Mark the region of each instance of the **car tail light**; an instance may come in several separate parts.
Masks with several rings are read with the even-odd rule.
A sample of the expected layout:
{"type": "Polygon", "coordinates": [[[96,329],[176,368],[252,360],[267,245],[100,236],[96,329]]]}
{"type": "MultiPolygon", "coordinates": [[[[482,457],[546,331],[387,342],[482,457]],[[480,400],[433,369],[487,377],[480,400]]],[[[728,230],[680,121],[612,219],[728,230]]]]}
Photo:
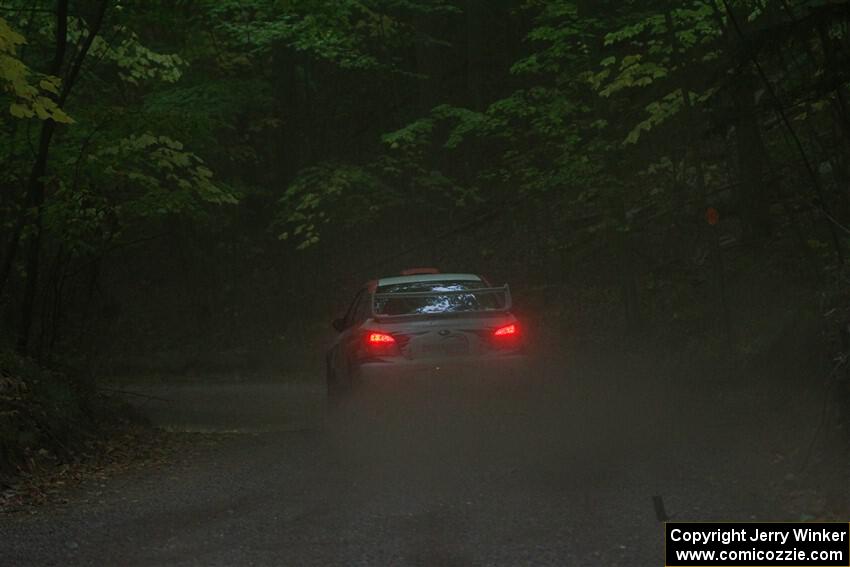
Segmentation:
{"type": "Polygon", "coordinates": [[[523,339],[520,330],[520,326],[516,323],[512,323],[494,329],[491,333],[490,342],[493,347],[499,349],[505,349],[514,350],[522,347],[523,339]]]}
{"type": "Polygon", "coordinates": [[[367,331],[364,338],[365,346],[364,353],[367,357],[372,356],[390,356],[398,354],[399,350],[396,338],[387,333],[376,331],[367,331]]]}
{"type": "Polygon", "coordinates": [[[493,336],[499,338],[507,338],[516,337],[519,335],[519,331],[518,327],[515,323],[497,328],[493,333],[493,336]]]}
{"type": "Polygon", "coordinates": [[[384,333],[376,332],[372,332],[368,334],[367,342],[371,345],[384,345],[395,344],[395,338],[391,335],[384,333]]]}

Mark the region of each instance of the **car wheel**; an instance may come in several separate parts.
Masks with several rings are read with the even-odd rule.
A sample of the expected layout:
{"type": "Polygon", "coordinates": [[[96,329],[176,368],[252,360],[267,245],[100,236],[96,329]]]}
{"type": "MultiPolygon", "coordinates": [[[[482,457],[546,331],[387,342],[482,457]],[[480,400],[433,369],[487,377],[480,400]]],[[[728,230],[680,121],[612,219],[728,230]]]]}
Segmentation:
{"type": "Polygon", "coordinates": [[[338,407],[343,397],[343,393],[341,390],[341,386],[335,372],[333,370],[329,361],[326,364],[326,398],[329,410],[338,407]]]}

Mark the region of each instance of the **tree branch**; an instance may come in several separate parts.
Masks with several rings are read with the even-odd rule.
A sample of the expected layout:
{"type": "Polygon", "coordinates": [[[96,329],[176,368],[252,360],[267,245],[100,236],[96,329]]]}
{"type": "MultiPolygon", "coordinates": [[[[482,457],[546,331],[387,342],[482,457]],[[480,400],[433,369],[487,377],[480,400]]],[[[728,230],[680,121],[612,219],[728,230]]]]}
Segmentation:
{"type": "Polygon", "coordinates": [[[99,33],[101,27],[104,20],[106,11],[110,3],[110,0],[102,0],[97,13],[86,38],[80,49],[76,55],[68,74],[63,81],[61,93],[58,100],[58,104],[61,108],[71,91],[79,75],[81,68],[95,38],[99,33]]]}

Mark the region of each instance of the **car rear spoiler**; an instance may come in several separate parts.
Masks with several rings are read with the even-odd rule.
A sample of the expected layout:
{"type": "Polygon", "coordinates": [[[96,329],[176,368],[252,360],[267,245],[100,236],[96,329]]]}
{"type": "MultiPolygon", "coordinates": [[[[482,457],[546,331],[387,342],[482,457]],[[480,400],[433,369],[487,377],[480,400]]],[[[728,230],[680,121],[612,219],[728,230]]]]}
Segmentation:
{"type": "MultiPolygon", "coordinates": [[[[388,318],[415,317],[429,314],[422,313],[391,315],[376,312],[375,307],[376,300],[384,298],[406,298],[429,297],[438,297],[450,295],[476,295],[503,294],[505,299],[503,307],[496,309],[488,309],[477,311],[462,311],[445,313],[445,315],[456,315],[475,313],[492,313],[509,311],[512,306],[512,299],[508,283],[502,286],[497,287],[444,291],[406,292],[400,292],[374,293],[372,298],[371,309],[373,316],[383,319],[388,318]]],[[[444,315],[440,312],[433,315],[444,315]]]]}

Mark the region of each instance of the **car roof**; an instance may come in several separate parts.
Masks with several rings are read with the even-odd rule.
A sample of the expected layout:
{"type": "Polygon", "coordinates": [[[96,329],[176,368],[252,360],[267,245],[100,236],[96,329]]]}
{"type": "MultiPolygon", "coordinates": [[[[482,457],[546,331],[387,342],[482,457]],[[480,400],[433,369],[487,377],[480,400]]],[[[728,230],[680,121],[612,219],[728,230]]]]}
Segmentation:
{"type": "Polygon", "coordinates": [[[463,273],[440,273],[438,274],[420,274],[404,276],[396,276],[380,278],[377,282],[378,286],[394,285],[399,284],[422,282],[441,281],[482,281],[481,277],[475,274],[463,273]]]}

